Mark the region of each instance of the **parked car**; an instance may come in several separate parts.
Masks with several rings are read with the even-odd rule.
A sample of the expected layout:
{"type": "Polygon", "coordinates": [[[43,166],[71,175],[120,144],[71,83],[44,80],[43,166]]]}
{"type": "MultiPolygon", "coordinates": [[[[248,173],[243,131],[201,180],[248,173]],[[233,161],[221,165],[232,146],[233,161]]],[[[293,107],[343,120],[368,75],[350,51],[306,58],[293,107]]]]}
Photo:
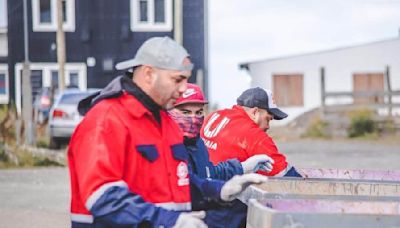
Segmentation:
{"type": "Polygon", "coordinates": [[[89,89],[86,91],[82,91],[78,89],[66,89],[58,95],[50,111],[49,122],[50,148],[57,149],[64,143],[68,142],[76,126],[79,124],[83,117],[79,113],[77,109],[79,101],[88,96],[99,90],[100,89],[89,89]]]}

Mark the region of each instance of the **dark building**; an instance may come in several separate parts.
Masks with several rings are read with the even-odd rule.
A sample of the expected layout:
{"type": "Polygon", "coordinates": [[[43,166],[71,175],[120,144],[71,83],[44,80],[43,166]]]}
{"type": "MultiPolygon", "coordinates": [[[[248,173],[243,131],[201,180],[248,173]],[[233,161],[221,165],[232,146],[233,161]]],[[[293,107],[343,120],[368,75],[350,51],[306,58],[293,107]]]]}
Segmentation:
{"type": "MultiPolygon", "coordinates": [[[[206,41],[206,1],[200,0],[182,0],[178,1],[168,0],[63,0],[64,25],[66,49],[65,86],[76,86],[82,89],[103,87],[121,72],[117,72],[114,67],[116,63],[133,57],[139,46],[147,39],[154,36],[169,36],[173,38],[178,34],[182,34],[182,43],[191,55],[191,58],[195,65],[190,82],[196,82],[196,75],[203,75],[199,83],[206,86],[207,80],[206,41]],[[176,14],[176,2],[181,2],[181,14],[176,14]],[[175,28],[175,21],[180,21],[182,30],[175,28]],[[177,19],[176,15],[181,15],[181,19],[177,19]]],[[[28,0],[28,9],[29,56],[33,94],[41,87],[58,86],[58,75],[56,35],[56,0],[28,0]]],[[[10,101],[15,100],[17,107],[21,106],[21,80],[22,64],[24,60],[23,0],[9,0],[7,4],[8,14],[8,57],[0,60],[8,66],[9,95],[10,101]]]]}

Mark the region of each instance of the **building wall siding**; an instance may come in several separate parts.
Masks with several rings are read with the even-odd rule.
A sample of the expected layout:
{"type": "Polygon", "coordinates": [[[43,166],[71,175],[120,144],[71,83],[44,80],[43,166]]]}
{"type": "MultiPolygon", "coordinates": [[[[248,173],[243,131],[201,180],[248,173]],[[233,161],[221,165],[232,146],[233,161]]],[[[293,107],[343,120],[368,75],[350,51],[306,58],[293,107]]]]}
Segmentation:
{"type": "MultiPolygon", "coordinates": [[[[385,72],[385,66],[390,66],[392,90],[400,90],[400,52],[400,39],[395,39],[387,41],[372,43],[372,44],[311,54],[249,63],[249,72],[252,78],[251,87],[258,86],[269,89],[276,90],[280,88],[272,88],[273,83],[272,79],[272,75],[277,74],[304,74],[304,107],[285,107],[285,111],[289,112],[289,118],[285,119],[282,123],[286,123],[303,113],[316,107],[320,107],[320,67],[325,67],[325,71],[326,91],[334,92],[337,91],[344,91],[351,92],[353,89],[353,73],[385,72]]],[[[328,99],[328,104],[352,102],[352,99],[345,98],[328,99]]],[[[400,102],[398,98],[394,98],[393,102],[400,102]]]]}
{"type": "MultiPolygon", "coordinates": [[[[96,65],[92,67],[87,67],[87,86],[99,88],[103,87],[115,77],[122,73],[114,69],[108,70],[103,69],[104,60],[111,61],[113,65],[127,59],[133,58],[138,48],[146,39],[156,36],[168,36],[173,37],[173,30],[166,32],[132,32],[130,28],[130,0],[111,1],[107,0],[75,0],[75,32],[65,32],[66,42],[66,62],[73,62],[86,63],[87,57],[93,57],[96,61],[96,65]]],[[[204,57],[204,0],[183,0],[183,44],[188,50],[195,65],[194,73],[190,81],[196,81],[195,73],[197,69],[202,69],[206,68],[204,57]]],[[[7,6],[9,14],[8,23],[9,42],[8,46],[9,54],[8,58],[10,81],[11,97],[15,97],[15,65],[23,61],[24,57],[23,28],[23,0],[18,0],[9,1],[7,6]]],[[[29,57],[31,62],[57,62],[56,39],[56,32],[32,32],[32,16],[31,1],[28,1],[29,47],[29,57]]]]}

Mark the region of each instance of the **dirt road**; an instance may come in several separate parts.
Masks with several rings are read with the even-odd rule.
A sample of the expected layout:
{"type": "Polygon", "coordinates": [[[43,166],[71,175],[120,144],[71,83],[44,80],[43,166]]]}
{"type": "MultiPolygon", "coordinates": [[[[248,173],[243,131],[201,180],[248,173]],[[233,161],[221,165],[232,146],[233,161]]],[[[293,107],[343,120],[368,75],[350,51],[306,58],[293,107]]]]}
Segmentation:
{"type": "MultiPolygon", "coordinates": [[[[38,227],[42,228],[65,227],[70,227],[68,210],[69,206],[69,187],[68,170],[65,168],[43,168],[39,169],[0,170],[0,228],[7,228],[38,227]]],[[[399,144],[385,145],[377,143],[371,143],[364,141],[337,141],[305,140],[285,142],[283,141],[277,141],[278,148],[288,156],[288,160],[297,167],[349,168],[362,169],[400,170],[400,148],[399,144]]]]}
{"type": "Polygon", "coordinates": [[[288,159],[293,165],[301,167],[324,168],[359,169],[384,170],[400,170],[400,143],[381,144],[380,142],[356,141],[344,140],[340,141],[322,140],[297,140],[299,141],[282,142],[278,141],[277,144],[278,148],[282,153],[286,154],[288,159]]]}

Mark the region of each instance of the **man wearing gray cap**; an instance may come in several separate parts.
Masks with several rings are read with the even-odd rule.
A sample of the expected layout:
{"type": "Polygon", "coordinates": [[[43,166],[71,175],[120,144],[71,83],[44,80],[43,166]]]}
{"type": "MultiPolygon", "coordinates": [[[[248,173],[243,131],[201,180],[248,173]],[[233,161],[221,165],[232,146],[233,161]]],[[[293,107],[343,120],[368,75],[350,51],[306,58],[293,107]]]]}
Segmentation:
{"type": "Polygon", "coordinates": [[[270,121],[275,120],[280,120],[286,118],[287,114],[280,110],[275,103],[271,91],[256,87],[244,91],[237,99],[237,104],[230,109],[220,110],[210,114],[205,120],[201,132],[201,136],[209,150],[210,159],[214,164],[228,159],[237,158],[240,162],[244,161],[248,158],[257,154],[266,154],[274,160],[274,165],[271,172],[259,172],[268,176],[301,176],[292,166],[287,163],[286,158],[283,154],[279,152],[275,144],[266,132],[269,128],[270,121]]]}
{"type": "Polygon", "coordinates": [[[266,178],[260,175],[244,175],[227,182],[202,179],[192,175],[187,165],[187,152],[183,143],[183,136],[177,125],[166,112],[186,89],[189,76],[193,67],[188,54],[183,47],[168,37],[155,37],[146,41],[138,50],[134,58],[117,64],[116,69],[127,71],[126,75],[118,77],[111,82],[101,91],[81,101],[77,109],[86,116],[74,131],[68,150],[68,159],[71,183],[71,213],[72,227],[201,227],[207,227],[202,219],[205,215],[204,211],[191,212],[192,205],[190,193],[190,188],[195,188],[205,196],[219,201],[232,201],[248,184],[265,182],[266,178]]]}

